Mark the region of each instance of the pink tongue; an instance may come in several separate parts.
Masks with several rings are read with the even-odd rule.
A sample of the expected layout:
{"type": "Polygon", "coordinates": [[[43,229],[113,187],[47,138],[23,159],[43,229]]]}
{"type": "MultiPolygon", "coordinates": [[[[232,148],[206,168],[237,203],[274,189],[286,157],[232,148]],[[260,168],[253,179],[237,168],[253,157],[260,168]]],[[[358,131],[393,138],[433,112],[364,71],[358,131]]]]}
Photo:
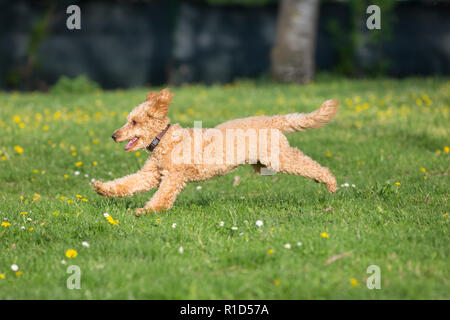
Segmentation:
{"type": "Polygon", "coordinates": [[[129,141],[125,147],[125,150],[127,150],[131,148],[137,140],[137,138],[133,138],[133,139],[129,141]]]}

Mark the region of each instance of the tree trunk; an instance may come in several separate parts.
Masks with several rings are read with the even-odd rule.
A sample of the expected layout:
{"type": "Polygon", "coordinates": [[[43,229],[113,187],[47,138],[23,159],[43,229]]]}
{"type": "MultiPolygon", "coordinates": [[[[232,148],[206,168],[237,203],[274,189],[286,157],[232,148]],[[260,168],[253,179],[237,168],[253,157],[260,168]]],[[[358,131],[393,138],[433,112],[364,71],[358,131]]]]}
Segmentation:
{"type": "Polygon", "coordinates": [[[315,66],[315,54],[316,34],[318,11],[318,0],[282,0],[278,15],[277,30],[275,45],[272,51],[271,57],[272,67],[272,75],[277,81],[300,83],[306,83],[313,79],[315,66]]]}

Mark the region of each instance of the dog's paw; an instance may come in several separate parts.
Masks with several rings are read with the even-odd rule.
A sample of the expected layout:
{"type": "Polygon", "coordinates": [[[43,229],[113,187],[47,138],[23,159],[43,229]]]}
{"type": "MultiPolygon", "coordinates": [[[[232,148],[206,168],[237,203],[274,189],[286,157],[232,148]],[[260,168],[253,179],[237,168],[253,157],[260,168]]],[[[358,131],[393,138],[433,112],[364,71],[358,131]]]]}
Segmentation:
{"type": "Polygon", "coordinates": [[[145,208],[139,208],[134,211],[134,212],[136,216],[140,216],[148,213],[149,211],[150,213],[150,210],[145,208]]]}
{"type": "Polygon", "coordinates": [[[94,180],[93,182],[92,180],[92,186],[94,191],[98,193],[99,195],[106,196],[106,190],[104,190],[103,186],[103,182],[102,182],[98,180],[94,180]]]}
{"type": "Polygon", "coordinates": [[[332,184],[328,184],[327,186],[328,192],[333,193],[335,193],[336,192],[338,188],[336,183],[332,184]]]}

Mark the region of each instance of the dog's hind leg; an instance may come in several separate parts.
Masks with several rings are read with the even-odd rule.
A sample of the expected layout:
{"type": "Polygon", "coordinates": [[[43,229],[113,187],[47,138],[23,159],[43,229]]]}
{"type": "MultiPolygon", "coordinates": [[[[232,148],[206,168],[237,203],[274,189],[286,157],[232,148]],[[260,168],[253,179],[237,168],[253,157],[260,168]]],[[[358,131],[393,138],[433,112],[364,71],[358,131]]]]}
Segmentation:
{"type": "Polygon", "coordinates": [[[161,176],[154,164],[147,162],[145,166],[139,172],[107,182],[95,181],[93,183],[94,190],[99,194],[106,197],[121,197],[130,196],[136,193],[145,192],[157,187],[160,183],[161,176]]]}
{"type": "Polygon", "coordinates": [[[149,212],[158,212],[170,209],[173,205],[176,198],[186,185],[183,177],[179,177],[179,172],[174,174],[169,174],[163,177],[159,188],[150,200],[146,204],[144,208],[140,208],[135,210],[136,215],[140,215],[149,212]]]}
{"type": "Polygon", "coordinates": [[[316,182],[320,182],[326,184],[328,191],[333,194],[337,189],[337,183],[335,177],[328,168],[322,166],[318,163],[302,153],[300,150],[292,147],[284,147],[280,152],[280,162],[278,172],[300,175],[315,180],[316,182]]]}

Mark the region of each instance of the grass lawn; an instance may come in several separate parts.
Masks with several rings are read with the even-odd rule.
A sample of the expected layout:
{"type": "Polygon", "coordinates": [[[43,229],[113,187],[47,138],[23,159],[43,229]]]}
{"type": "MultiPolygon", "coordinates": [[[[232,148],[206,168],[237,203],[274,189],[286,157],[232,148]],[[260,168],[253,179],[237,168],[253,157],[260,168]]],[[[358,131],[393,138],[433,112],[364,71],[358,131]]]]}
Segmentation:
{"type": "Polygon", "coordinates": [[[175,94],[169,115],[172,123],[193,126],[193,120],[202,120],[205,128],[230,119],[254,115],[312,111],[326,99],[335,98],[341,102],[340,112],[333,122],[320,129],[288,135],[290,143],[333,171],[341,187],[335,195],[328,194],[325,187],[296,175],[257,176],[249,166],[241,167],[229,175],[190,185],[183,191],[170,211],[138,218],[132,214],[135,208],[142,207],[152,194],[144,194],[122,199],[104,199],[90,188],[90,178],[107,180],[137,171],[146,159],[147,152],[125,153],[122,144],[115,144],[109,136],[124,123],[126,114],[145,98],[148,89],[105,91],[86,94],[0,93],[0,284],[0,299],[329,299],[449,299],[449,156],[449,127],[450,79],[361,80],[323,79],[306,86],[286,85],[245,81],[223,86],[186,86],[172,89],[175,94]],[[375,264],[381,269],[381,290],[370,290],[366,287],[367,267],[375,264]],[[66,286],[69,265],[78,265],[81,271],[81,290],[69,290],[66,286]],[[106,211],[119,223],[113,225],[103,216],[106,211]],[[68,249],[77,251],[76,257],[65,257],[68,249]],[[234,176],[240,176],[240,184],[233,186],[234,176]],[[12,264],[18,265],[18,272],[11,271],[12,264]],[[258,219],[264,222],[259,228],[255,223],[258,219]]]}

